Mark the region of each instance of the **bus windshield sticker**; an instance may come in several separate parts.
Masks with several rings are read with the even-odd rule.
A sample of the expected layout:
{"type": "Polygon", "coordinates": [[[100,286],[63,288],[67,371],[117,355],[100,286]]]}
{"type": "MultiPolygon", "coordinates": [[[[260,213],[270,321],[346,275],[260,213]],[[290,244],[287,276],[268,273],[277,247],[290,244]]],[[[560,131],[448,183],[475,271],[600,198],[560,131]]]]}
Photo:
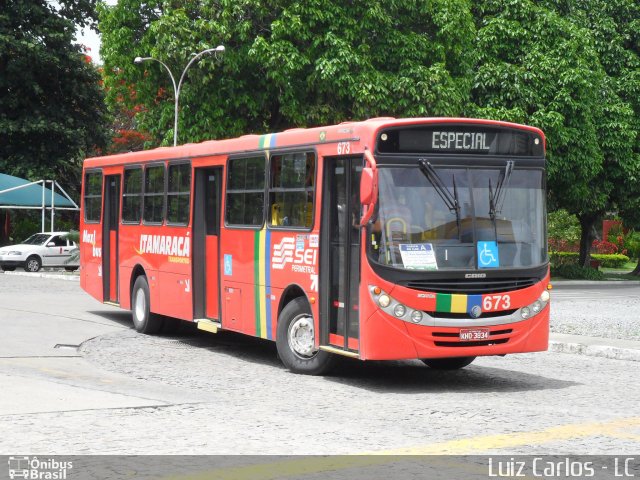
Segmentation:
{"type": "Polygon", "coordinates": [[[495,268],[499,267],[499,255],[497,242],[493,241],[477,241],[478,268],[495,268]]]}
{"type": "Polygon", "coordinates": [[[419,244],[401,244],[399,245],[402,261],[406,269],[433,270],[437,270],[438,268],[434,249],[432,243],[423,243],[419,244]]]}

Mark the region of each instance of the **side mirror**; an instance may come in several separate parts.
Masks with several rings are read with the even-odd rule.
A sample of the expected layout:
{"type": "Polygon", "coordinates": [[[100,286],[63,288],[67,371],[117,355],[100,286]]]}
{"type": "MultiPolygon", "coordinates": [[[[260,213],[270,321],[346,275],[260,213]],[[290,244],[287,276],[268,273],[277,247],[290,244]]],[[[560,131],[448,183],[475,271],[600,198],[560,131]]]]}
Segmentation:
{"type": "Polygon", "coordinates": [[[373,214],[374,209],[378,194],[378,174],[376,161],[371,152],[366,148],[364,153],[366,164],[362,171],[360,189],[360,201],[364,209],[363,215],[360,221],[360,227],[365,227],[373,214]]]}
{"type": "Polygon", "coordinates": [[[47,245],[47,247],[54,247],[56,246],[54,242],[48,242],[47,245]]]}
{"type": "Polygon", "coordinates": [[[368,205],[372,203],[373,195],[373,189],[374,175],[372,170],[369,166],[362,169],[360,191],[360,201],[362,205],[368,205]]]}

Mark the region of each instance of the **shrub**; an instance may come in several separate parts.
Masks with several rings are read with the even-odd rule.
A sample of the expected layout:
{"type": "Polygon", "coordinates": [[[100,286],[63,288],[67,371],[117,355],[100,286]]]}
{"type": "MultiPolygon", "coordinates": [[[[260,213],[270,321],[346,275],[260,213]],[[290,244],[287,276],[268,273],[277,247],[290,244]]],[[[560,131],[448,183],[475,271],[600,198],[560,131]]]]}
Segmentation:
{"type": "Polygon", "coordinates": [[[625,236],[624,243],[624,248],[629,252],[626,254],[634,258],[640,258],[640,233],[632,230],[625,236]]]}
{"type": "Polygon", "coordinates": [[[618,252],[618,246],[611,242],[604,240],[601,241],[597,240],[593,240],[592,246],[598,254],[614,254],[618,252]]]}
{"type": "Polygon", "coordinates": [[[603,273],[596,269],[581,266],[573,264],[566,264],[551,268],[551,272],[552,276],[559,276],[568,279],[600,280],[605,278],[603,273]]]}
{"type": "MultiPolygon", "coordinates": [[[[600,262],[602,267],[611,268],[621,268],[629,261],[629,257],[622,254],[591,254],[591,258],[600,262]]],[[[573,265],[578,265],[579,253],[573,252],[551,252],[550,257],[551,262],[554,267],[573,265]]]]}
{"type": "Polygon", "coordinates": [[[567,240],[555,238],[556,237],[549,237],[548,242],[549,246],[549,250],[553,252],[579,252],[579,246],[577,242],[571,242],[567,240]]]}
{"type": "Polygon", "coordinates": [[[550,252],[550,261],[552,265],[556,266],[573,264],[577,265],[579,258],[579,252],[571,252],[562,251],[558,252],[550,252]]]}
{"type": "Polygon", "coordinates": [[[576,216],[568,213],[565,209],[561,209],[553,212],[549,212],[548,217],[548,236],[559,241],[565,240],[569,244],[574,244],[580,241],[581,234],[581,230],[579,222],[576,216]]]}
{"type": "Polygon", "coordinates": [[[629,257],[623,254],[592,254],[590,258],[597,260],[601,262],[601,266],[608,268],[621,268],[630,260],[629,257]]]}

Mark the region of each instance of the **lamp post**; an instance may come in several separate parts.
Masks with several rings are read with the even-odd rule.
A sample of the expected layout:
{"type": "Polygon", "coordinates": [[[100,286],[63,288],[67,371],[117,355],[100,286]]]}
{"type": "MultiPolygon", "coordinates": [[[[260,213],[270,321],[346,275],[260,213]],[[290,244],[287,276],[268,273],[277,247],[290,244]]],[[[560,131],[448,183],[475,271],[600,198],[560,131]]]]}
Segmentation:
{"type": "Polygon", "coordinates": [[[137,57],[133,60],[135,64],[140,64],[146,61],[155,61],[161,64],[167,71],[171,79],[174,90],[174,146],[178,145],[177,144],[178,120],[178,115],[179,97],[183,81],[186,73],[193,63],[200,59],[204,55],[212,53],[221,53],[225,51],[225,48],[222,44],[214,48],[204,50],[194,55],[185,67],[177,84],[173,75],[169,67],[162,61],[152,57],[137,57]]]}

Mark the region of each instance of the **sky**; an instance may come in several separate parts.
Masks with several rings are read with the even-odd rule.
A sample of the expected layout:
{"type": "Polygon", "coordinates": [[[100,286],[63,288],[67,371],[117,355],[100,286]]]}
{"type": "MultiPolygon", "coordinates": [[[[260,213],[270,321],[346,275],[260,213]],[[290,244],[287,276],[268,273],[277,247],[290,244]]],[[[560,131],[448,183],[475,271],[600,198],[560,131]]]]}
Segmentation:
{"type": "Polygon", "coordinates": [[[84,45],[90,49],[88,53],[91,57],[94,63],[98,64],[102,64],[101,58],[99,54],[100,44],[100,35],[93,30],[89,28],[85,28],[84,32],[80,29],[77,30],[76,33],[77,42],[84,45]]]}

